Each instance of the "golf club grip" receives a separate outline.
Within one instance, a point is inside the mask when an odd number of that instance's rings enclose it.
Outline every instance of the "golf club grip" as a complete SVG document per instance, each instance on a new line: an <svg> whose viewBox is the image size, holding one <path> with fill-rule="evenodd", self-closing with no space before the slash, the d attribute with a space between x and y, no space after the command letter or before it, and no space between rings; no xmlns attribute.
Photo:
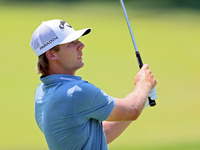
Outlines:
<svg viewBox="0 0 200 150"><path fill-rule="evenodd" d="M142 68L143 64L139 51L136 51L136 55L140 69ZM152 100L149 96L148 98L150 107L151 106L155 106L156 104L155 100Z"/></svg>

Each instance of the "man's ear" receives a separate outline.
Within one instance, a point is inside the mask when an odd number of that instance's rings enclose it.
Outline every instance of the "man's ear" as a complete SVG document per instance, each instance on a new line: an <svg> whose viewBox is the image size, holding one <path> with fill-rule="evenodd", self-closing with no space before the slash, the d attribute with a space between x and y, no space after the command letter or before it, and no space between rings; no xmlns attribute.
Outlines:
<svg viewBox="0 0 200 150"><path fill-rule="evenodd" d="M57 60L57 57L55 56L53 51L52 50L48 50L46 53L46 57L51 60Z"/></svg>

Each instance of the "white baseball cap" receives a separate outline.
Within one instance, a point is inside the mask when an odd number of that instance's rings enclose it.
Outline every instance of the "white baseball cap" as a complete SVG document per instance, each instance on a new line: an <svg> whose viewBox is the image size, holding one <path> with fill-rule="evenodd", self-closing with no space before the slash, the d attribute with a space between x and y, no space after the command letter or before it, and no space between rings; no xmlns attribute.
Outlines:
<svg viewBox="0 0 200 150"><path fill-rule="evenodd" d="M47 51L57 45L68 43L73 41L76 40L82 36L86 35L86 34L90 33L91 29L92 28L88 28L80 30L75 31L69 24L62 20L56 19L55 20L43 21L39 27L35 30L32 36L30 45L36 54L38 56L39 56Z"/></svg>

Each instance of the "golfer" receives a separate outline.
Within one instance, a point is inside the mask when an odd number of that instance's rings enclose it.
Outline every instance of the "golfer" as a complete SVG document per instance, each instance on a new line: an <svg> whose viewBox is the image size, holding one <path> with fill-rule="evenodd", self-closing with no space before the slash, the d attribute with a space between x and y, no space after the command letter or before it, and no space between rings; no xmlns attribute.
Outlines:
<svg viewBox="0 0 200 150"><path fill-rule="evenodd" d="M153 99L157 99L155 88L154 88L157 83L147 65L145 64L135 77L135 86L133 91L124 98L115 98L108 95L102 90L80 77L75 75L77 70L84 66L83 59L83 50L85 46L79 39L82 36L89 34L92 30L89 28L75 31L70 24L62 20L55 19L55 20L44 21L34 32L32 36L30 45L38 57L38 61L37 65L38 71L41 75L40 80L42 81L36 89L35 98L35 117L37 124L45 137L50 150L107 150L108 148L107 144L114 140L127 128L130 123L139 117L144 107L148 106L148 102L147 97L149 96Z"/></svg>

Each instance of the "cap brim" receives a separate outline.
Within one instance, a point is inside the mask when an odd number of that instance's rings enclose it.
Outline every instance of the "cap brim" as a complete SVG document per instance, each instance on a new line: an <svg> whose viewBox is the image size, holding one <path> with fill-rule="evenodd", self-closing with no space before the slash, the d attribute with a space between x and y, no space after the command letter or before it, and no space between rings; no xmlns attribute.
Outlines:
<svg viewBox="0 0 200 150"><path fill-rule="evenodd" d="M82 36L86 35L91 32L91 28L87 28L85 29L79 30L72 33L64 39L61 43L61 44L65 44L73 41L78 39Z"/></svg>

